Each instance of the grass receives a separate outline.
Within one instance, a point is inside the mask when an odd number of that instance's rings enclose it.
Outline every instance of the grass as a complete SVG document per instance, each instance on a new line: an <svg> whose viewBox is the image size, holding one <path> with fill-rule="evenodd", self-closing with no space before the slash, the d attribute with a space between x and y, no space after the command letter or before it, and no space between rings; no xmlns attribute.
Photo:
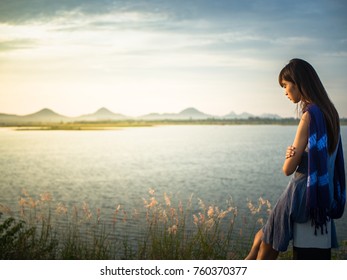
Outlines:
<svg viewBox="0 0 347 280"><path fill-rule="evenodd" d="M270 202L261 198L256 203L248 202L250 214L243 217L238 217L238 212L231 199L227 201L223 209L215 205L207 205L200 199L189 198L186 202L178 201L174 203L172 197L166 194L157 197L154 190L150 190L147 198L143 199L143 209L127 209L119 205L105 214L98 208L92 210L86 202L68 207L63 202L54 202L50 194L46 193L35 197L24 192L19 201L19 207L17 215L7 207L0 205L0 249L0 259L66 259L85 260L130 259L153 260L168 259L172 260L243 259L247 254L256 231L263 223L267 213L271 208ZM346 259L346 242L343 248L332 256L336 259ZM280 259L291 259L291 253L280 254ZM136 239L130 229L136 229Z"/></svg>

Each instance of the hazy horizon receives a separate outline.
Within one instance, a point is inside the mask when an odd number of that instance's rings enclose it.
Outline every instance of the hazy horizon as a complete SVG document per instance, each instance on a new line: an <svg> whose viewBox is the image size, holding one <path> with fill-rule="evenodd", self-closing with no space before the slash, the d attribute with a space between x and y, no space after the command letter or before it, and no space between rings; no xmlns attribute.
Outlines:
<svg viewBox="0 0 347 280"><path fill-rule="evenodd" d="M76 116L90 113L104 106L111 111L131 116L139 116L151 113L170 113L193 107L212 115L225 115L233 111L237 113L247 112L255 115L276 114L285 117L296 117L296 107L285 96L277 81L278 73L291 58L298 57L309 61L317 71L341 117L347 117L347 99L344 92L347 87L347 2L338 0L279 1L275 0L241 1L215 0L183 1L155 0L136 1L124 0L88 0L63 1L47 0L13 0L0 2L0 113L25 115L47 108L67 116Z"/></svg>
<svg viewBox="0 0 347 280"><path fill-rule="evenodd" d="M26 114L8 113L0 112L0 114L4 114L20 116L26 116L32 114L38 113L44 110L49 110L57 114L67 117L77 117L88 114L92 114L96 113L101 110L105 109L111 112L111 113L123 115L129 117L139 117L152 114L179 114L184 111L192 109L202 113L208 115L219 117L221 117L234 113L237 115L246 114L250 114L256 116L266 115L270 115L272 113L264 113L259 115L253 114L250 112L245 112L247 111L241 112L230 111L226 114L220 115L211 114L208 112L203 111L198 108L191 106L192 107L182 108L181 110L174 112L150 112L140 115L126 115L119 111L115 112L105 106L103 106L92 111L83 113L84 114L76 115L67 115L60 113L60 112L53 109L47 107L39 109L39 110ZM273 115L277 115L281 117L284 117L282 116L277 114L273 114Z"/></svg>

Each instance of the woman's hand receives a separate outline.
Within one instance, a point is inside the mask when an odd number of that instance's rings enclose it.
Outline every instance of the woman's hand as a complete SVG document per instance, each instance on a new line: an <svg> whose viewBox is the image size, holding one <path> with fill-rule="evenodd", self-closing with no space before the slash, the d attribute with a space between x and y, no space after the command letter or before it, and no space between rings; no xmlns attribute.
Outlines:
<svg viewBox="0 0 347 280"><path fill-rule="evenodd" d="M288 176L294 173L298 165L300 164L302 155L307 145L308 139L308 129L310 118L309 113L305 112L302 117L300 121L298 126L296 135L292 145L287 148L286 153L286 158L283 165L282 169L285 175Z"/></svg>
<svg viewBox="0 0 347 280"><path fill-rule="evenodd" d="M293 157L295 154L295 148L292 144L291 146L288 146L286 152L286 159Z"/></svg>

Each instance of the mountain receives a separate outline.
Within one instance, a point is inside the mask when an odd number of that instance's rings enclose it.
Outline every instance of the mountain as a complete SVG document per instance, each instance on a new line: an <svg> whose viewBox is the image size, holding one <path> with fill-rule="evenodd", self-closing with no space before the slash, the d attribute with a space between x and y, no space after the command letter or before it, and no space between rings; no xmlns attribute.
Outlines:
<svg viewBox="0 0 347 280"><path fill-rule="evenodd" d="M263 114L259 116L259 118L264 119L281 119L282 117L276 114Z"/></svg>
<svg viewBox="0 0 347 280"><path fill-rule="evenodd" d="M213 118L213 116L204 113L192 107L190 107L178 113L165 113L163 114L153 113L138 117L140 118L138 119L149 120L199 120Z"/></svg>
<svg viewBox="0 0 347 280"><path fill-rule="evenodd" d="M130 119L132 118L121 114L118 114L114 113L107 109L108 108L103 107L96 111L95 113L91 114L84 115L74 118L74 121L110 121L121 120Z"/></svg>
<svg viewBox="0 0 347 280"><path fill-rule="evenodd" d="M19 119L20 121L20 116L11 114L6 114L0 113L0 124L10 124L18 122Z"/></svg>
<svg viewBox="0 0 347 280"><path fill-rule="evenodd" d="M130 119L132 118L119 114L116 114L105 108L101 108L92 114L83 115L78 117L69 117L61 115L55 112L50 109L45 108L41 110L32 114L20 116L16 115L0 114L0 124L10 124L33 123L38 122L36 123L63 122L88 121L112 121Z"/></svg>
<svg viewBox="0 0 347 280"><path fill-rule="evenodd" d="M88 122L113 121L129 120L133 119L142 120L195 120L218 119L246 119L250 118L271 119L281 119L280 116L273 114L263 114L259 116L255 116L246 112L238 114L232 111L228 114L223 116L215 116L204 113L192 107L185 109L178 113L165 113L163 114L153 113L141 116L136 118L114 113L104 107L91 114L82 115L78 117L69 117L61 115L47 108L45 108L35 113L23 116L7 114L0 114L0 125L16 125L28 123L37 123L60 122L79 122L84 121Z"/></svg>
<svg viewBox="0 0 347 280"><path fill-rule="evenodd" d="M222 117L222 118L227 119L247 119L251 117L253 117L255 116L246 112L244 112L240 114L237 114L233 111L228 114Z"/></svg>
<svg viewBox="0 0 347 280"><path fill-rule="evenodd" d="M59 114L49 109L45 108L35 113L19 117L22 119L28 122L56 122L67 121L69 118L65 116Z"/></svg>
<svg viewBox="0 0 347 280"><path fill-rule="evenodd" d="M177 115L178 114L170 114L166 113L162 114L156 113L149 113L151 114L142 115L144 116L140 116L136 119L147 120L162 120L175 119Z"/></svg>
<svg viewBox="0 0 347 280"><path fill-rule="evenodd" d="M237 119L237 117L238 115L234 112L233 111L228 114L223 116L224 119Z"/></svg>
<svg viewBox="0 0 347 280"><path fill-rule="evenodd" d="M192 119L204 119L213 118L213 116L206 114L194 108L190 107L182 111L177 115L179 115L185 118Z"/></svg>
<svg viewBox="0 0 347 280"><path fill-rule="evenodd" d="M259 116L256 116L246 112L244 112L240 114L236 114L236 113L232 111L228 114L221 117L224 119L245 119L252 118L269 119L274 119L278 120L283 118L282 117L276 114L263 114Z"/></svg>
<svg viewBox="0 0 347 280"><path fill-rule="evenodd" d="M238 115L240 119L247 119L255 116L251 114L246 112L244 112Z"/></svg>

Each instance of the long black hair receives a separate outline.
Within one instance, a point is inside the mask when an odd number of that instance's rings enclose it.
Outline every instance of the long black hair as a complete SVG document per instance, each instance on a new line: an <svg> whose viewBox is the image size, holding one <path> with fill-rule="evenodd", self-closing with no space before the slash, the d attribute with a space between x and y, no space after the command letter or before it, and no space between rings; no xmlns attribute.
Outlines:
<svg viewBox="0 0 347 280"><path fill-rule="evenodd" d="M282 81L285 80L291 82L297 86L302 96L300 103L302 112L304 112L308 104L313 103L317 105L322 111L324 115L327 128L328 138L329 139L328 148L330 155L335 149L338 142L340 125L338 112L329 97L318 75L313 67L307 62L301 59L295 58L290 61L281 71L278 78L279 84L283 87Z"/></svg>

